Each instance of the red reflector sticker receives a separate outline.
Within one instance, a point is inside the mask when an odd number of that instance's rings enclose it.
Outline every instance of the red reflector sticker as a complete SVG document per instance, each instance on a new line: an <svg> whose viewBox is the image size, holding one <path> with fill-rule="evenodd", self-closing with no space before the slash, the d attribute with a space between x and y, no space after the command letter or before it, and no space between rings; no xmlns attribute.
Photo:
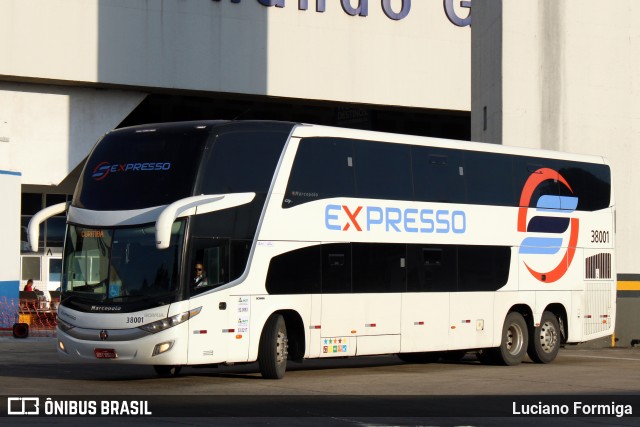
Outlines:
<svg viewBox="0 0 640 427"><path fill-rule="evenodd" d="M94 349L94 353L97 359L113 359L117 358L117 354L114 349Z"/></svg>

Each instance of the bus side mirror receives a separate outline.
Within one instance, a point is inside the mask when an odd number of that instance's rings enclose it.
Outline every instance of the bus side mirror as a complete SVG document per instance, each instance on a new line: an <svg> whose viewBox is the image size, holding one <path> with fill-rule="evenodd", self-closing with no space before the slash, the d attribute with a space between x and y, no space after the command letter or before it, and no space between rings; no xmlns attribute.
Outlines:
<svg viewBox="0 0 640 427"><path fill-rule="evenodd" d="M38 251L39 238L39 227L41 223L51 217L66 211L70 203L68 202L63 202L46 208L36 213L31 219L28 225L28 238L32 253Z"/></svg>

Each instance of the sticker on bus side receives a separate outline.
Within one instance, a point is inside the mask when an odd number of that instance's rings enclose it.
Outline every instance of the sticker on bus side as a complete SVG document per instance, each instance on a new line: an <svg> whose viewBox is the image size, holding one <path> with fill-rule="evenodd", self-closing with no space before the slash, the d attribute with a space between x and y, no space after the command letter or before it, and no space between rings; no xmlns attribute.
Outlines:
<svg viewBox="0 0 640 427"><path fill-rule="evenodd" d="M534 193L545 181L552 180L564 186L572 195L574 192L570 185L560 173L552 169L546 168L540 168L531 174L527 180L522 190L518 212L517 225L517 231L526 234L520 245L519 253L525 257L524 265L533 277L544 283L552 283L557 281L565 275L573 260L578 242L579 228L579 219L572 216L578 205L579 197L554 195L543 195L536 200L535 215L528 219L531 200ZM531 266L536 264L535 256L553 256L559 252L563 246L567 248L556 267L546 272L541 272ZM566 243L563 236L569 229L569 237ZM540 215L549 212L552 216Z"/></svg>
<svg viewBox="0 0 640 427"><path fill-rule="evenodd" d="M348 353L349 349L349 340L352 338L342 337L337 337L335 338L323 338L321 341L322 352L325 354L335 354L339 353L344 354Z"/></svg>

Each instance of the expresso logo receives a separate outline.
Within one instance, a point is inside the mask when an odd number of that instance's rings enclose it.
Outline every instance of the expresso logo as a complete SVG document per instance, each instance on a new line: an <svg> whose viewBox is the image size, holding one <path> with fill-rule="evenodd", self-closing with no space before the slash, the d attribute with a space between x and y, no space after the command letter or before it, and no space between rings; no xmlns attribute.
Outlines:
<svg viewBox="0 0 640 427"><path fill-rule="evenodd" d="M446 233L465 234L467 227L467 220L466 213L460 209L451 211L446 209L439 210L427 209L369 206L351 206L330 204L325 206L325 226L327 230L367 232L373 231L394 232L448 234Z"/></svg>
<svg viewBox="0 0 640 427"><path fill-rule="evenodd" d="M138 162L134 163L112 164L108 162L101 162L93 169L92 178L97 181L103 181L108 175L118 173L140 172L155 171L166 171L171 169L171 162Z"/></svg>
<svg viewBox="0 0 640 427"><path fill-rule="evenodd" d="M542 195L538 198L535 208L535 213L544 213L552 215L534 215L528 220L531 200L534 193L542 184L549 180L564 186L573 194L573 190L565 178L556 171L548 168L540 168L531 174L525 184L521 194L517 225L517 231L528 235L522 241L519 251L527 261L523 261L526 267L533 277L542 282L549 283L555 282L564 276L571 264L575 254L579 231L579 219L570 216L576 210L578 203L578 197L554 195ZM552 257L560 253L568 233L568 243L560 261L553 268L549 269L548 265L554 265Z"/></svg>

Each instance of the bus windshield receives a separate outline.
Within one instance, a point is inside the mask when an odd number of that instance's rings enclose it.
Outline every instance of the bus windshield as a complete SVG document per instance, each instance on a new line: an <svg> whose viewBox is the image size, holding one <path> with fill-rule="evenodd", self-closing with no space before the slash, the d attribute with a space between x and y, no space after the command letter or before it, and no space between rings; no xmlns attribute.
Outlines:
<svg viewBox="0 0 640 427"><path fill-rule="evenodd" d="M127 228L88 228L69 224L65 248L65 263L61 287L65 298L71 296L89 302L118 303L137 302L145 300L152 304L174 302L180 298L179 266L182 249L185 221L178 221L173 224L170 248L162 250L155 249L155 228L153 224Z"/></svg>

